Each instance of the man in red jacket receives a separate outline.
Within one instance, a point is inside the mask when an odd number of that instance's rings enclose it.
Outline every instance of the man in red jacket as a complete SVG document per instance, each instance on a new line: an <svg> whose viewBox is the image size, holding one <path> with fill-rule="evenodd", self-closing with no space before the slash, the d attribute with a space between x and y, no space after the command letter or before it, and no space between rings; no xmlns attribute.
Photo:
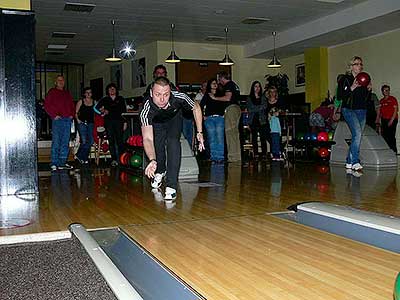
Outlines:
<svg viewBox="0 0 400 300"><path fill-rule="evenodd" d="M74 168L66 163L69 151L69 144L72 120L75 113L75 109L73 99L70 93L64 89L65 83L64 76L60 75L56 77L55 88L50 89L45 99L44 104L45 110L52 120L52 137L51 160L51 170L55 171L58 169L71 169Z"/></svg>

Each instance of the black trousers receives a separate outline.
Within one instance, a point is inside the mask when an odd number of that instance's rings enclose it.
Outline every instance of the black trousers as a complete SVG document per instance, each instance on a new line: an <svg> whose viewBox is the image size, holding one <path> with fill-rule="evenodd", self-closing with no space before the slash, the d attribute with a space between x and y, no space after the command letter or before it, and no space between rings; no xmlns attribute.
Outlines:
<svg viewBox="0 0 400 300"><path fill-rule="evenodd" d="M262 151L261 154L266 156L267 152L267 143L266 145L267 139L267 126L266 124L262 125L258 124L253 124L255 125L250 125L252 141L252 144L254 155L258 155L258 134L260 137L261 147Z"/></svg>
<svg viewBox="0 0 400 300"><path fill-rule="evenodd" d="M178 178L181 160L181 145L180 140L182 129L182 116L179 112L174 118L164 123L153 123L154 144L156 153L157 167L156 173L164 173L166 170L166 186L172 188L177 189Z"/></svg>
<svg viewBox="0 0 400 300"><path fill-rule="evenodd" d="M388 124L390 120L382 119L381 120L381 124L382 136L387 143L390 148L396 153L397 153L396 139L396 129L398 121L397 119L394 120L391 126L388 126Z"/></svg>
<svg viewBox="0 0 400 300"><path fill-rule="evenodd" d="M109 141L109 146L112 159L118 162L119 160L119 156L121 153L123 145L123 124L124 124L122 120L106 120L105 124L105 128L107 133L107 137Z"/></svg>

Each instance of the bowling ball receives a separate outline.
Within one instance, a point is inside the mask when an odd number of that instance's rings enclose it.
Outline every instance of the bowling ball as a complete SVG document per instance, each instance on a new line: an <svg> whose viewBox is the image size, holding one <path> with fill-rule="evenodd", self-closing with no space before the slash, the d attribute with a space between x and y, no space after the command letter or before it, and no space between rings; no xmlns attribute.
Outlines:
<svg viewBox="0 0 400 300"><path fill-rule="evenodd" d="M300 133L302 132L296 134L296 139L300 141L304 140L304 133Z"/></svg>
<svg viewBox="0 0 400 300"><path fill-rule="evenodd" d="M334 132L330 132L328 133L329 141L332 141L334 136Z"/></svg>
<svg viewBox="0 0 400 300"><path fill-rule="evenodd" d="M317 141L317 133L311 133L311 140L313 141Z"/></svg>
<svg viewBox="0 0 400 300"><path fill-rule="evenodd" d="M329 157L329 150L327 148L323 147L322 147L318 150L318 154L321 158L325 158Z"/></svg>
<svg viewBox="0 0 400 300"><path fill-rule="evenodd" d="M143 137L142 136L138 136L137 142L137 146L143 147Z"/></svg>
<svg viewBox="0 0 400 300"><path fill-rule="evenodd" d="M329 140L329 136L327 132L320 132L319 134L318 132L317 140L321 142L325 142Z"/></svg>
<svg viewBox="0 0 400 300"><path fill-rule="evenodd" d="M123 166L127 166L130 158L130 153L126 152L125 152L121 155L120 160L120 161Z"/></svg>
<svg viewBox="0 0 400 300"><path fill-rule="evenodd" d="M360 72L356 77L357 82L362 86L366 87L370 83L371 79L368 73L364 72Z"/></svg>
<svg viewBox="0 0 400 300"><path fill-rule="evenodd" d="M304 140L309 141L311 140L311 133L308 133L304 134Z"/></svg>
<svg viewBox="0 0 400 300"><path fill-rule="evenodd" d="M130 157L130 165L135 168L140 168L142 165L142 157L140 155L136 154L135 154Z"/></svg>
<svg viewBox="0 0 400 300"><path fill-rule="evenodd" d="M124 157L126 153L122 153L120 156L119 160L122 165L124 164Z"/></svg>

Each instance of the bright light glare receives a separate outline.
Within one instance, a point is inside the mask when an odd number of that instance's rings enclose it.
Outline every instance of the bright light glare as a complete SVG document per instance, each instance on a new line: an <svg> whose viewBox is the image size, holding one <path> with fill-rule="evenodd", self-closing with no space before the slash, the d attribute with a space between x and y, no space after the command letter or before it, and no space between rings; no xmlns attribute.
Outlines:
<svg viewBox="0 0 400 300"><path fill-rule="evenodd" d="M127 42L123 42L119 52L121 57L125 59L132 59L135 55L136 53L136 49L135 51L133 43L126 41Z"/></svg>
<svg viewBox="0 0 400 300"><path fill-rule="evenodd" d="M24 117L14 116L14 118L6 118L2 120L0 120L0 140L5 140L7 144L8 143L15 143L15 142L24 140L26 136L27 132L29 128L25 118Z"/></svg>

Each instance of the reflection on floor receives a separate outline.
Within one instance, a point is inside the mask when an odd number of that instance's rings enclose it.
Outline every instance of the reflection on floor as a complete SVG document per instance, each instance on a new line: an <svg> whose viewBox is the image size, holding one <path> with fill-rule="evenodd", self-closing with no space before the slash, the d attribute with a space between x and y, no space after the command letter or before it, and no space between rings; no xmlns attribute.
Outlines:
<svg viewBox="0 0 400 300"><path fill-rule="evenodd" d="M148 180L139 173L130 173L120 169L98 168L82 168L71 171L40 172L40 196L31 198L11 196L0 198L0 235L8 235L65 230L70 223L78 222L89 228L120 226L157 258L207 298L218 299L389 299L393 290L393 285L400 263L399 255L266 215L267 212L285 211L287 207L297 202L318 201L334 203L385 214L400 216L400 199L398 189L397 170L366 170L361 174L346 173L345 168L308 164L283 164L279 162L257 162L243 166L239 164L200 164L199 184L191 182L180 182L176 204L166 205L162 199L162 193L153 193Z"/></svg>
<svg viewBox="0 0 400 300"><path fill-rule="evenodd" d="M0 208L0 220L20 219L29 220L28 224L17 224L13 230L2 230L0 234L11 234L63 230L72 222L81 222L88 228L124 225L145 224L159 222L200 219L261 213L285 210L292 203L307 201L325 201L377 212L400 216L400 202L397 178L397 170L364 170L362 177L347 173L344 168L308 164L284 165L278 162L267 163L259 162L243 167L239 164L200 164L200 185L189 182L180 183L178 197L175 205L167 206L151 192L149 182L140 172L132 173L117 169L82 168L71 171L40 172L40 198L8 197L2 198Z"/></svg>

